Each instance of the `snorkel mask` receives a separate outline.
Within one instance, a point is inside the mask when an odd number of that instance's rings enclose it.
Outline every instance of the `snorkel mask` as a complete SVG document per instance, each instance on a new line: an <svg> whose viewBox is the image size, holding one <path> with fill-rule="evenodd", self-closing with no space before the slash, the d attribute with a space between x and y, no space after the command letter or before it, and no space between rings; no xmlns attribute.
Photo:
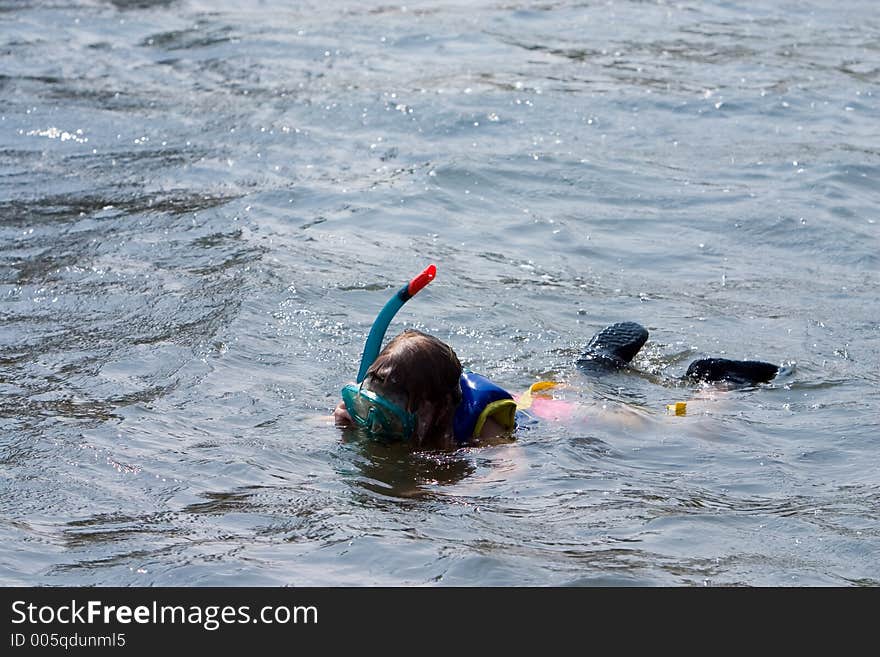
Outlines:
<svg viewBox="0 0 880 657"><path fill-rule="evenodd" d="M377 436L410 438L415 427L415 415L373 391L363 388L363 385L348 384L343 388L341 393L347 411L356 425L372 434Z"/></svg>
<svg viewBox="0 0 880 657"><path fill-rule="evenodd" d="M356 381L357 385L349 384L342 389L341 394L347 411L356 425L375 435L394 437L410 438L415 428L416 416L377 393L363 387L367 372L380 352L383 339L391 320L405 303L435 278L436 266L432 264L396 292L381 310L371 328L366 341Z"/></svg>

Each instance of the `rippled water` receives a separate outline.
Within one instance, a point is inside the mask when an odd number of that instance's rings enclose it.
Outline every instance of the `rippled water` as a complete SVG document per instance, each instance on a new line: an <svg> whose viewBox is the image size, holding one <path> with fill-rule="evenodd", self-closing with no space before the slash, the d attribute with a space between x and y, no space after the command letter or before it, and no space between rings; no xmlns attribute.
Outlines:
<svg viewBox="0 0 880 657"><path fill-rule="evenodd" d="M164 0L0 0L0 314L0 427L0 582L6 585L879 585L880 577L878 222L880 218L880 22L874 2L434 2L384 3ZM393 330L413 325L449 341L466 365L519 392L541 376L576 385L585 408L628 406L645 426L623 430L588 420L532 427L510 445L446 452L415 452L346 438L326 420L344 383L353 378L372 319L391 293L431 261L439 278L397 316ZM577 353L597 329L622 319L643 323L652 334L636 363L643 372L593 380L574 370ZM787 370L768 386L717 394L675 384L690 360L709 355L771 360ZM666 403L708 395L704 410L681 418L663 414Z"/></svg>

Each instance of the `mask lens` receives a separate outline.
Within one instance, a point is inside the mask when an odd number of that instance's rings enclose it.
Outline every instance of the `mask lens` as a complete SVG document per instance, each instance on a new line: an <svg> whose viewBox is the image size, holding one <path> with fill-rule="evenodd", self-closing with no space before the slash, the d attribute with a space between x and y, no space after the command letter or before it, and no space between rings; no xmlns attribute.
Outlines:
<svg viewBox="0 0 880 657"><path fill-rule="evenodd" d="M373 434L409 438L413 430L414 424L414 416L379 395L356 385L349 384L343 388L342 395L343 401L349 414L357 425Z"/></svg>

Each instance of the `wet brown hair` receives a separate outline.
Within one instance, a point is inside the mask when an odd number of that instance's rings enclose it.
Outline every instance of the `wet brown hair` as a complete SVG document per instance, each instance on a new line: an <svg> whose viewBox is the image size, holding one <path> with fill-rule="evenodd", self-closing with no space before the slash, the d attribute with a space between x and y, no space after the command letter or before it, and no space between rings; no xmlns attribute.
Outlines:
<svg viewBox="0 0 880 657"><path fill-rule="evenodd" d="M453 444L453 418L461 397L460 378L462 367L458 357L450 346L435 337L413 329L407 329L389 342L367 371L366 381L373 389L399 398L407 410L417 416L414 438L419 446L428 443L438 446L447 446Z"/></svg>

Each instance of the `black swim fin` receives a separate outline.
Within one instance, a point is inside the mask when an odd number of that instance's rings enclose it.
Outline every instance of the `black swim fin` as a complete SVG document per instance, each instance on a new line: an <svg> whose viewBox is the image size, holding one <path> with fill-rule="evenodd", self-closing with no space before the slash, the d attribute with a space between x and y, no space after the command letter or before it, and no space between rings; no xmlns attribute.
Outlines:
<svg viewBox="0 0 880 657"><path fill-rule="evenodd" d="M590 371L619 369L627 366L648 339L648 331L642 326L634 322L621 322L609 326L596 333L590 341L577 362L579 368Z"/></svg>
<svg viewBox="0 0 880 657"><path fill-rule="evenodd" d="M685 374L685 378L703 382L727 382L742 385L753 385L770 381L775 377L779 370L778 366L766 362L756 361L742 361L719 358L708 358L697 360L691 363Z"/></svg>

